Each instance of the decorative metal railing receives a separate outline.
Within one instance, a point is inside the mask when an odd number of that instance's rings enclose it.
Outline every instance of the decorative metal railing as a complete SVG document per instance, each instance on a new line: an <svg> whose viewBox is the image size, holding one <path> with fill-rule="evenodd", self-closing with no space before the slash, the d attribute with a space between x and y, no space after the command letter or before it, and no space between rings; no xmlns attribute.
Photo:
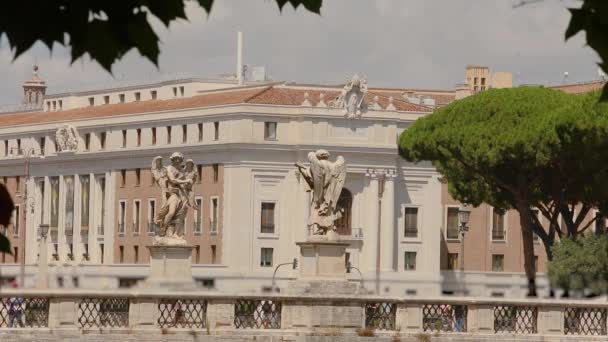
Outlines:
<svg viewBox="0 0 608 342"><path fill-rule="evenodd" d="M199 328L201 329L206 327L207 311L207 301L202 299L163 299L158 302L159 317L157 321L158 325L162 328Z"/></svg>
<svg viewBox="0 0 608 342"><path fill-rule="evenodd" d="M495 333L535 334L538 330L537 324L538 314L538 307L530 306L502 305L494 306L494 329Z"/></svg>
<svg viewBox="0 0 608 342"><path fill-rule="evenodd" d="M240 299L235 302L234 308L235 312L234 319L234 324L237 329L244 329L248 328L261 329L281 329L281 302L270 300L256 300Z"/></svg>
<svg viewBox="0 0 608 342"><path fill-rule="evenodd" d="M607 335L607 319L608 309L581 307L570 307L565 309L564 314L564 334L581 335Z"/></svg>
<svg viewBox="0 0 608 342"><path fill-rule="evenodd" d="M25 297L13 296L11 297L0 297L0 328L33 328L48 327L49 309L49 298L43 297Z"/></svg>
<svg viewBox="0 0 608 342"><path fill-rule="evenodd" d="M439 304L428 304L423 306L422 312L423 316L423 331L448 332L467 332L467 321L468 307L465 305Z"/></svg>
<svg viewBox="0 0 608 342"><path fill-rule="evenodd" d="M365 326L368 328L372 328L378 330L395 330L396 310L396 304L389 302L372 302L365 304Z"/></svg>
<svg viewBox="0 0 608 342"><path fill-rule="evenodd" d="M78 305L78 322L81 328L93 328L116 327L129 327L129 313L130 303L128 298L82 298Z"/></svg>

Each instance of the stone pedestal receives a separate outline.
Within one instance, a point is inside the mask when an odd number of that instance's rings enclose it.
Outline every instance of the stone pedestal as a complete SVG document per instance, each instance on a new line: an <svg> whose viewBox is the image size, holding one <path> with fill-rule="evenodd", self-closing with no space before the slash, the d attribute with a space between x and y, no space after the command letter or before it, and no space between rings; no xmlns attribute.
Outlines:
<svg viewBox="0 0 608 342"><path fill-rule="evenodd" d="M321 236L322 237L314 237L304 242L296 242L300 249L300 262L298 279L290 283L287 289L288 293L319 295L335 295L356 294L360 291L359 283L351 282L346 279L345 252L350 243Z"/></svg>
<svg viewBox="0 0 608 342"><path fill-rule="evenodd" d="M144 288L155 288L192 289L197 288L192 276L191 265L191 255L193 246L147 246L150 252L150 272L148 278L140 284Z"/></svg>

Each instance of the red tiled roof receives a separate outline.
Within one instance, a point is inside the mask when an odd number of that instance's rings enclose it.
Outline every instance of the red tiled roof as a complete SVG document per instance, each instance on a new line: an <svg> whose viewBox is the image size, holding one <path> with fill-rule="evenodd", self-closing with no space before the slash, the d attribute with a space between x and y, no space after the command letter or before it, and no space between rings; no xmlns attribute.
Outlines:
<svg viewBox="0 0 608 342"><path fill-rule="evenodd" d="M328 90L306 89L270 86L232 90L224 90L211 92L191 97L166 100L153 100L115 104L92 106L60 111L42 111L36 112L0 114L0 127L4 126L19 125L104 117L162 111L244 103L276 105L299 106L303 103L305 93L309 93L309 100L312 105L317 105L320 100L320 94L324 93L325 97L324 101L328 103L333 100L339 95L340 91L336 90ZM432 112L430 107L410 103L395 96L393 103L397 111ZM367 104L372 104L374 95L378 95L380 107L386 108L389 102L387 94L380 92L370 92L366 97Z"/></svg>
<svg viewBox="0 0 608 342"><path fill-rule="evenodd" d="M596 90L602 89L606 82L607 81L601 81L597 80L599 81L594 81L581 83L571 84L553 86L549 87L557 90L561 90L568 93L577 94L589 92Z"/></svg>

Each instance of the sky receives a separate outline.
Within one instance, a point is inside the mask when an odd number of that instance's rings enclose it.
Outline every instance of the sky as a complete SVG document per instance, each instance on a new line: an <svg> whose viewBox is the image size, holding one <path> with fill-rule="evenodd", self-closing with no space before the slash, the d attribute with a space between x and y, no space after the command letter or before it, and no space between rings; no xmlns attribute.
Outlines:
<svg viewBox="0 0 608 342"><path fill-rule="evenodd" d="M268 76L276 80L321 84L340 84L356 73L365 77L370 87L398 87L451 89L464 81L464 70L467 64L485 65L496 71L512 71L515 84L561 84L567 71L569 83L598 79L597 54L586 45L582 33L565 43L564 34L570 15L566 8L579 2L566 0L546 0L517 7L521 0L324 0L320 16L300 8L295 12L289 4L280 13L274 0L217 0L209 16L201 7L191 3L187 6L188 21L173 22L167 30L156 21L155 28L162 42L158 68L133 50L114 65L112 76L90 59L80 59L70 66L69 49L59 45L54 46L51 53L44 45L38 44L14 61L5 37L0 38L0 104L12 104L21 102L22 82L30 78L33 64L37 63L51 93L60 90L110 86L122 82L141 82L180 75L215 78L220 74L234 73L236 61L236 31L244 33L244 63L253 66L265 66Z"/></svg>

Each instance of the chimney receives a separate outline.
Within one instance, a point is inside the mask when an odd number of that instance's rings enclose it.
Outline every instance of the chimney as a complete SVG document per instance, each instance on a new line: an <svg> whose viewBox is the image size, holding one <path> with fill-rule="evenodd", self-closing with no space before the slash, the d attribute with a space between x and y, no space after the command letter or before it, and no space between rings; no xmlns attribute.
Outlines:
<svg viewBox="0 0 608 342"><path fill-rule="evenodd" d="M243 85L243 59L242 61L243 55L243 35L241 31L240 30L237 34L237 57L236 74L236 78L238 82L238 85Z"/></svg>
<svg viewBox="0 0 608 342"><path fill-rule="evenodd" d="M38 73L38 66L34 64L32 79L23 83L24 96L23 103L29 105L41 105L47 88L45 81L39 78Z"/></svg>

